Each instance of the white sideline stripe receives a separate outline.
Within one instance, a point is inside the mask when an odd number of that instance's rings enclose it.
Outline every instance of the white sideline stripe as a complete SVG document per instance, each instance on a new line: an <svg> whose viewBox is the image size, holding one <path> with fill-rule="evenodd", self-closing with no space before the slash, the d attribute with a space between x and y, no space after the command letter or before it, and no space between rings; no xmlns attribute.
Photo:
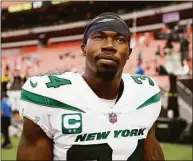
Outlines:
<svg viewBox="0 0 193 161"><path fill-rule="evenodd" d="M22 41L7 43L3 43L1 47L3 48L16 47L24 46L37 45L38 44L38 40L30 40L28 41Z"/></svg>
<svg viewBox="0 0 193 161"><path fill-rule="evenodd" d="M188 107L189 106L184 102L186 101L182 101L184 100L179 97L179 105L181 101L182 103L187 105L183 106L180 107L183 108L186 110L192 115L192 108Z"/></svg>
<svg viewBox="0 0 193 161"><path fill-rule="evenodd" d="M177 81L177 85L178 85L186 92L191 96L192 96L192 91L189 89L179 81Z"/></svg>

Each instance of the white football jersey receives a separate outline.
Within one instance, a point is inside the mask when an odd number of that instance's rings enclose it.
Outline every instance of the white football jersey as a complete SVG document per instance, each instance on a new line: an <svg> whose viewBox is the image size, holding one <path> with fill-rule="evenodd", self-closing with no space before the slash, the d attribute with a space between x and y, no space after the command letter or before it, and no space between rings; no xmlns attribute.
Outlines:
<svg viewBox="0 0 193 161"><path fill-rule="evenodd" d="M161 109L160 90L155 81L151 78L141 75L135 75L123 74L122 79L124 83L124 90L118 102L111 108L106 105L92 90L84 80L80 74L76 73L66 72L68 73L39 76L36 76L29 78L22 88L21 97L21 103L20 114L25 117L31 120L42 128L49 138L53 139L54 145L54 156L53 160L82 161L89 161L94 160L101 161L124 160L138 161L142 157L143 151L143 144L149 130L158 117Z"/></svg>

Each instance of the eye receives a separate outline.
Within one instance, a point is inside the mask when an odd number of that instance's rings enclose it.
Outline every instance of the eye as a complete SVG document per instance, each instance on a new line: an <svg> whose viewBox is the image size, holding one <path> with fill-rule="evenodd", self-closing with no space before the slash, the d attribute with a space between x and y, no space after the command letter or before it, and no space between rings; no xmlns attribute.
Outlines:
<svg viewBox="0 0 193 161"><path fill-rule="evenodd" d="M105 36L99 35L95 35L92 37L96 40L102 40L104 37Z"/></svg>
<svg viewBox="0 0 193 161"><path fill-rule="evenodd" d="M126 43L127 41L125 38L121 37L117 37L117 41L120 43Z"/></svg>

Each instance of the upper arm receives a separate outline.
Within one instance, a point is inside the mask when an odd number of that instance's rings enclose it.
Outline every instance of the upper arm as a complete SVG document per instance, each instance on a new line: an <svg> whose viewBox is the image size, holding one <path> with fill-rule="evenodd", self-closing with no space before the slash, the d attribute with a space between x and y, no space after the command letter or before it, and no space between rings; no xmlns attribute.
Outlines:
<svg viewBox="0 0 193 161"><path fill-rule="evenodd" d="M23 130L18 147L17 154L17 160L53 160L53 143L52 141L45 133L40 127L30 120L26 118L24 118Z"/></svg>
<svg viewBox="0 0 193 161"><path fill-rule="evenodd" d="M152 160L150 161L157 160L165 160L164 157L164 155L160 145L155 135L155 123L149 131L146 140L145 138L144 151L144 160Z"/></svg>
<svg viewBox="0 0 193 161"><path fill-rule="evenodd" d="M44 99L44 95L40 92L46 90L45 85L45 81L40 77L35 77L28 79L28 81L22 87L20 102L19 111L24 120L23 125L23 129L22 133L18 147L17 154L17 160L53 160L53 151L52 130L49 118L52 108L49 107L45 105L45 106L41 105L42 101L46 101L46 99ZM32 83L29 82L38 82L38 83L37 87L32 87Z"/></svg>

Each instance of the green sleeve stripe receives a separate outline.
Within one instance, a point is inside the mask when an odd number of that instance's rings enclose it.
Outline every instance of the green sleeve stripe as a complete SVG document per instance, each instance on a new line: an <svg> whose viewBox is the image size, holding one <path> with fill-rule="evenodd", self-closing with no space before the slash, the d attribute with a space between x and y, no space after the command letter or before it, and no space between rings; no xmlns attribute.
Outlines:
<svg viewBox="0 0 193 161"><path fill-rule="evenodd" d="M54 108L58 108L74 111L86 113L82 110L77 108L61 102L54 99L50 98L40 95L30 92L26 90L22 89L21 93L21 97L20 99L25 101L29 101L28 102L40 105Z"/></svg>
<svg viewBox="0 0 193 161"><path fill-rule="evenodd" d="M161 98L160 92L151 97L138 107L137 109L140 109L149 105L155 103L159 102Z"/></svg>

